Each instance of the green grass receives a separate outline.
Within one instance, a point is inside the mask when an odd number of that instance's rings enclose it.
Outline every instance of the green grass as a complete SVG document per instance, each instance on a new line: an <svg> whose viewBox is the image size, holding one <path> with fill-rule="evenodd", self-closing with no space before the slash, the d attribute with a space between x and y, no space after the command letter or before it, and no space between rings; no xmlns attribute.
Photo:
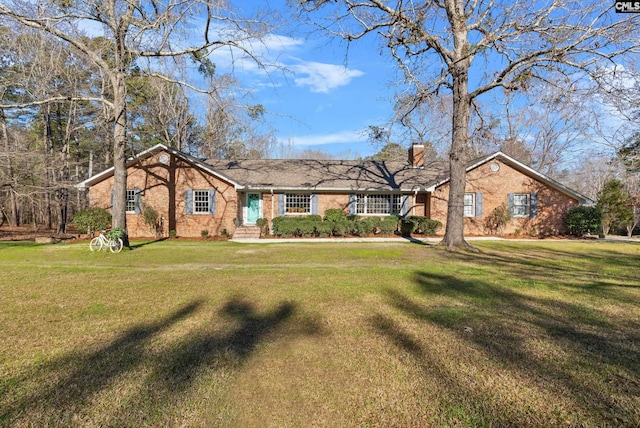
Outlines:
<svg viewBox="0 0 640 428"><path fill-rule="evenodd" d="M477 242L480 254L451 254L433 246L399 243L240 244L224 242L163 241L154 243L136 242L133 250L116 254L88 252L88 244L26 245L0 244L0 426L235 426L239 427L356 426L594 426L640 426L640 244L571 241Z"/></svg>

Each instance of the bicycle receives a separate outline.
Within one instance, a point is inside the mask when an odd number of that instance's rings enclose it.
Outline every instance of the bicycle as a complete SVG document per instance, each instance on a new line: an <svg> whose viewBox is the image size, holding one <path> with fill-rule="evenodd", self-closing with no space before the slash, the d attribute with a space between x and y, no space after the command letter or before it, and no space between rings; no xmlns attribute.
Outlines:
<svg viewBox="0 0 640 428"><path fill-rule="evenodd" d="M111 231L102 231L99 236L93 238L90 242L89 247L91 251L101 251L103 248L108 249L113 253L117 253L121 251L123 247L123 242L120 237L110 236Z"/></svg>

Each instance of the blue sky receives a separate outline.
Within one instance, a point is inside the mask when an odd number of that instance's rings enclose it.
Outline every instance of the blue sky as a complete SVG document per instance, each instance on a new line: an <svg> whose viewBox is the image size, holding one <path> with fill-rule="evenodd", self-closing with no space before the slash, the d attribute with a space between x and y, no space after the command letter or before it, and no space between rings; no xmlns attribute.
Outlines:
<svg viewBox="0 0 640 428"><path fill-rule="evenodd" d="M250 90L253 96L252 103L262 104L267 110L267 119L279 140L284 144L291 144L297 148L320 150L333 154L348 154L342 158L371 155L381 149L367 141L366 129L371 125L384 126L393 115L394 82L398 80L397 69L387 50L381 52L376 40L371 37L355 41L348 48L343 41L332 39L316 29L305 26L292 20L291 27L296 28L295 32L275 32L263 40L262 44L255 44L252 49L268 63L276 64L287 71L273 70L268 74L252 62L238 61L231 67L227 50L215 51L211 58L222 72L233 72L243 87ZM267 0L257 3L250 2L248 8L257 5L263 8L274 7L287 15L286 0ZM476 63L476 77L492 72L483 68L487 65L479 59ZM480 100L499 109L492 96L501 96L494 91Z"/></svg>
<svg viewBox="0 0 640 428"><path fill-rule="evenodd" d="M308 148L334 154L367 156L380 149L367 141L366 131L369 125L382 125L391 117L393 92L390 87L395 71L394 65L389 58L382 55L373 40L355 42L347 49L346 43L323 36L319 31L312 34L306 33L310 28L301 27L300 33L295 35L273 34L254 47L267 63L277 64L283 70L273 69L268 73L249 61L235 61L232 67L227 50L222 49L213 53L211 58L221 72L232 72L244 88L251 90L252 102L262 104L267 110L266 119L273 128L278 139L285 144L291 144L298 149ZM271 0L270 4L282 3Z"/></svg>

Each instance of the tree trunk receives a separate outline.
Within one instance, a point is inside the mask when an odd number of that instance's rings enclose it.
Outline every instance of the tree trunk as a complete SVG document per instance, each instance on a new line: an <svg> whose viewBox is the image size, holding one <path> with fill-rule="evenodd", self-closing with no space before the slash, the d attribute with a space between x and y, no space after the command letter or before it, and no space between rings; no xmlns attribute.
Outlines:
<svg viewBox="0 0 640 428"><path fill-rule="evenodd" d="M453 81L453 91L452 142L449 156L450 168L449 197L446 227L443 242L447 249L452 250L463 248L470 249L464 238L464 197L466 182L466 172L468 152L468 131L470 116L470 103L468 95L468 68L463 65L457 67L452 71Z"/></svg>
<svg viewBox="0 0 640 428"><path fill-rule="evenodd" d="M18 214L18 208L16 195L14 189L15 181L13 165L12 152L10 145L6 123L6 118L3 109L0 109L0 141L2 141L7 158L7 167L6 172L8 181L9 211L8 215L3 209L4 214L7 218L8 223L11 227L15 227L19 225Z"/></svg>
<svg viewBox="0 0 640 428"><path fill-rule="evenodd" d="M467 244L464 238L464 196L466 184L466 172L469 140L468 136L470 119L471 103L468 86L469 80L469 70L473 57L469 55L468 28L466 24L467 17L465 13L465 8L462 0L447 0L445 2L448 18L453 35L454 47L449 66L449 73L452 78L452 101L453 105L452 120L452 141L449 154L450 168L449 195L446 227L443 242L447 249L452 251L460 249L475 250Z"/></svg>
<svg viewBox="0 0 640 428"><path fill-rule="evenodd" d="M50 165L52 161L53 151L53 138L51 124L51 106L47 103L42 106L43 123L44 157L45 179L44 187L45 191L44 195L45 203L45 224L47 229L52 229L52 201L50 189L52 189L52 184L53 180L52 175L52 168Z"/></svg>
<svg viewBox="0 0 640 428"><path fill-rule="evenodd" d="M112 226L120 228L125 231L124 244L128 246L128 238L126 222L126 192L127 180L126 155L126 74L120 71L115 74L113 83L114 89L114 124L113 137L114 135L113 147L114 181L112 215Z"/></svg>

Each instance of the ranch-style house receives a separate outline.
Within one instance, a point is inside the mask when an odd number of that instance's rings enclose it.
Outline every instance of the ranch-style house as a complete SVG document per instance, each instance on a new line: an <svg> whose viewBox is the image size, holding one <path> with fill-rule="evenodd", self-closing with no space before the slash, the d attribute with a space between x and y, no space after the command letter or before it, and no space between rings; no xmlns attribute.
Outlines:
<svg viewBox="0 0 640 428"><path fill-rule="evenodd" d="M202 160L162 144L158 144L128 160L127 195L127 226L130 237L168 236L199 237L205 230L211 236L239 234L262 218L270 223L277 216L323 215L330 208L343 209L346 214L362 216L423 216L446 223L449 178L447 162L425 159L423 145L411 146L407 162L323 160ZM466 235L487 235L486 218L497 207L506 206L511 214L511 220L504 229L504 233L540 234L544 235L564 233L563 216L568 209L574 206L594 203L587 198L502 152L497 152L470 162L467 169L464 209ZM89 205L110 209L112 200L113 167L80 182L77 187L89 191ZM151 207L160 216L154 232L146 225L142 214L144 207Z"/></svg>

